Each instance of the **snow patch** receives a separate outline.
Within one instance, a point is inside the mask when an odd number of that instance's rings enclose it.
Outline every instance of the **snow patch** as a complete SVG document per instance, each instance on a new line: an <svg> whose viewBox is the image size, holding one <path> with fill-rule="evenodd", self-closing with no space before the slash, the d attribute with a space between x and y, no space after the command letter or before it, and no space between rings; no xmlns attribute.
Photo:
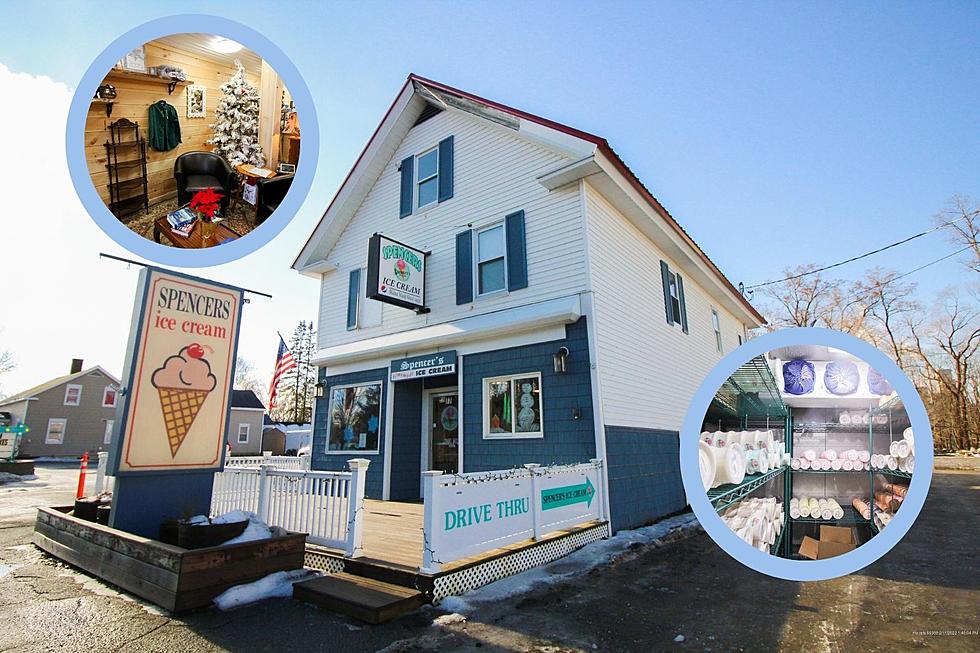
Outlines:
<svg viewBox="0 0 980 653"><path fill-rule="evenodd" d="M664 540L677 538L700 527L694 515L690 513L685 513L639 529L619 531L614 537L592 543L558 560L497 581L469 592L462 596L447 597L440 602L439 607L450 612L466 614L476 609L482 604L495 602L542 587L580 576L597 567L608 564L636 546L656 544Z"/></svg>
<svg viewBox="0 0 980 653"><path fill-rule="evenodd" d="M251 603L271 598L291 598L294 583L322 575L321 573L306 569L293 570L276 572L251 583L235 586L230 588L215 598L213 603L221 610L230 610Z"/></svg>
<svg viewBox="0 0 980 653"><path fill-rule="evenodd" d="M235 544L273 538L272 529L255 514L247 511L235 510L210 519L204 515L195 515L184 522L192 525L221 524L228 524L248 521L248 524L242 534L222 543L222 545Z"/></svg>
<svg viewBox="0 0 980 653"><path fill-rule="evenodd" d="M433 620L432 625L435 626L442 627L455 624L465 623L467 619L464 615L455 612L450 614L442 615Z"/></svg>
<svg viewBox="0 0 980 653"><path fill-rule="evenodd" d="M0 579L22 566L18 564L0 564Z"/></svg>

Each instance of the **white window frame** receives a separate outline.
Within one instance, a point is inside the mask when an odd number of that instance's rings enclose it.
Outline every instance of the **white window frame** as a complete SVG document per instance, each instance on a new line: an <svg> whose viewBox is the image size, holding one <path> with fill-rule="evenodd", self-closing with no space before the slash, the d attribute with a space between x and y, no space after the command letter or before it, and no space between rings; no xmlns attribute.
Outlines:
<svg viewBox="0 0 980 653"><path fill-rule="evenodd" d="M415 210L420 210L438 204L439 166L440 160L439 147L438 144L421 152L414 157L414 169L413 204L415 204ZM437 194L434 200L424 205L418 203L421 201L420 192L420 184L433 179L437 180L436 181ZM423 179L419 177L419 168L421 158L435 151L436 166L435 164L435 171L432 175L428 176Z"/></svg>
<svg viewBox="0 0 980 653"><path fill-rule="evenodd" d="M677 282L677 274L668 268L668 296L671 302L671 310L673 323L679 325L683 325L681 315L682 305L681 307L679 288Z"/></svg>
<svg viewBox="0 0 980 653"><path fill-rule="evenodd" d="M83 387L81 384L67 384L65 391L63 405L66 406L79 406L81 402ZM78 389L77 401L73 403L69 402L69 396L72 389Z"/></svg>
<svg viewBox="0 0 980 653"><path fill-rule="evenodd" d="M67 430L67 418L49 418L45 438L45 444L53 444L60 445L64 444L65 431ZM51 438L51 434L52 426L59 423L61 427L60 439L56 440Z"/></svg>
<svg viewBox="0 0 980 653"><path fill-rule="evenodd" d="M509 285L508 272L507 249L507 238L506 223L503 221L499 221L478 229L474 231L473 258L474 256L473 271L473 279L474 297L485 297L508 292ZM480 292L480 264L497 260L497 258L502 258L504 267L504 276L502 288L487 292ZM503 235L503 253L502 257L496 257L488 259L485 261L481 260L479 242L480 244L480 234L497 228L500 228Z"/></svg>
<svg viewBox="0 0 980 653"><path fill-rule="evenodd" d="M107 445L111 443L111 439L112 433L114 426L114 419L106 419L105 422L104 439L103 444Z"/></svg>
<svg viewBox="0 0 980 653"><path fill-rule="evenodd" d="M250 423L239 423L238 428L237 439L236 444L246 444L249 442L250 434ZM246 439L242 440L242 427L245 427L244 434Z"/></svg>
<svg viewBox="0 0 980 653"><path fill-rule="evenodd" d="M378 379L351 383L334 385L330 386L327 394L324 398L328 401L327 410L327 419L325 445L325 455L349 455L354 454L379 455L383 434L384 423L383 414L385 407L385 384L383 379ZM376 449L333 450L329 449L330 441L330 435L332 403L332 396L334 391L357 387L367 386L369 385L379 385L380 389L378 402L379 408L378 442Z"/></svg>
<svg viewBox="0 0 980 653"><path fill-rule="evenodd" d="M544 439L544 391L541 372L537 371L484 378L482 384L482 407L483 439ZM539 399L539 416L540 430L536 432L517 432L513 430L516 422L512 418L511 425L512 431L508 433L491 433L489 409L490 402L489 393L489 385L494 382L509 381L513 392L513 385L517 379L527 379L536 377L540 394Z"/></svg>
<svg viewBox="0 0 980 653"><path fill-rule="evenodd" d="M358 298L357 315L357 325L352 330L371 328L382 326L383 320L383 311L384 303L380 301L367 298L367 268L361 268L360 276L361 280Z"/></svg>
<svg viewBox="0 0 980 653"><path fill-rule="evenodd" d="M712 327L715 334L716 346L718 353L723 353L723 341L721 327L720 316L717 309L711 307L712 323Z"/></svg>
<svg viewBox="0 0 980 653"><path fill-rule="evenodd" d="M110 385L105 387L103 392L102 405L103 408L115 408L118 401L118 389ZM106 403L106 397L111 390L113 393L113 404Z"/></svg>

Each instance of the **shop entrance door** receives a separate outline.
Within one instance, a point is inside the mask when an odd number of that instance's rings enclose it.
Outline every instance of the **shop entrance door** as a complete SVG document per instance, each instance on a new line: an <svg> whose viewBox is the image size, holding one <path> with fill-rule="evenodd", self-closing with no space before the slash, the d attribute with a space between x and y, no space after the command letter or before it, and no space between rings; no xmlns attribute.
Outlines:
<svg viewBox="0 0 980 653"><path fill-rule="evenodd" d="M458 392L452 392L434 393L429 395L429 404L428 408L430 437L429 469L441 471L448 474L456 473L458 469L459 435L459 427Z"/></svg>

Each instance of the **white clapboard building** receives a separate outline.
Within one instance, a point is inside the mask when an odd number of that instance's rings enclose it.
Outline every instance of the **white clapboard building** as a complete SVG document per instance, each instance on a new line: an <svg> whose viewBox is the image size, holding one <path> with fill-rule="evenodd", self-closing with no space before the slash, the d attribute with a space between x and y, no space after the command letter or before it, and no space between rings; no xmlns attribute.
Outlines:
<svg viewBox="0 0 980 653"><path fill-rule="evenodd" d="M408 503L422 498L426 470L457 474L519 469L528 464L567 465L601 460L600 495L613 530L641 525L685 506L678 461L678 432L690 399L709 370L764 320L611 148L606 139L413 75L406 82L292 266L320 283L318 350L320 393L314 417L313 470L344 470L350 458L368 459L367 497ZM447 530L481 517L459 509L438 523Z"/></svg>

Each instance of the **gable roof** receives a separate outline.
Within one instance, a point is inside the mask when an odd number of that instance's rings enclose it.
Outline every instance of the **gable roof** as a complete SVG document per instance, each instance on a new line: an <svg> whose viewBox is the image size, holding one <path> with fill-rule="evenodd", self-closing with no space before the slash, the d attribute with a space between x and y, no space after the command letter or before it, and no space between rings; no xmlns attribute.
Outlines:
<svg viewBox="0 0 980 653"><path fill-rule="evenodd" d="M232 400L232 408L249 408L265 410L265 407L253 390L247 390L233 389Z"/></svg>
<svg viewBox="0 0 980 653"><path fill-rule="evenodd" d="M736 306L749 320L761 325L767 321L737 289L612 148L605 138L424 78L413 73L409 76L291 266L301 273L317 275L332 269L325 259L397 146L427 105L461 109L507 126L526 131L534 137L585 158L554 173L556 186L602 171L622 182L629 199L643 204L664 222L670 235L676 238L676 248L686 251L733 300Z"/></svg>
<svg viewBox="0 0 980 653"><path fill-rule="evenodd" d="M36 398L38 395L82 377L94 372L98 372L105 376L113 385L120 386L120 381L100 366L93 366L93 367L71 374L60 376L43 383L24 391L0 400L0 406L12 404L22 401Z"/></svg>

